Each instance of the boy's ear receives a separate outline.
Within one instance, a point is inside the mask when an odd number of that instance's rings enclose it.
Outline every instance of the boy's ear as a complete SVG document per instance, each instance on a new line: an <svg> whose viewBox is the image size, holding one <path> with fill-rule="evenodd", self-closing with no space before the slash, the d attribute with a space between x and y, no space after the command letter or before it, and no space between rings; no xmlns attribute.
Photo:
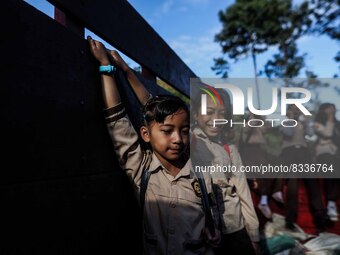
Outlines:
<svg viewBox="0 0 340 255"><path fill-rule="evenodd" d="M142 138L144 141L145 142L150 142L150 134L149 130L146 126L142 126L140 129L140 133Z"/></svg>

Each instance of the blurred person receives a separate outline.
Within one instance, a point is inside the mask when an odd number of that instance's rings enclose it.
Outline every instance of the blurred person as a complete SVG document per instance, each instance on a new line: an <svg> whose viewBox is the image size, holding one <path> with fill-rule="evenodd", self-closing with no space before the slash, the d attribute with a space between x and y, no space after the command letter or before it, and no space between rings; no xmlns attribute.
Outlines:
<svg viewBox="0 0 340 255"><path fill-rule="evenodd" d="M301 112L296 105L289 105L287 112L288 119L296 120L297 125L293 127L281 127L280 131L281 131L283 135L281 149L282 147L281 158L284 165L298 164L311 164L312 161L311 154L307 146L307 143L305 138L307 126L304 122L302 118ZM321 190L319 182L317 179L308 178L304 178L303 181L307 189L307 192L314 224L319 231L324 231L325 227L325 214L322 201ZM286 192L286 214L285 218L286 222L286 227L291 230L295 229L294 223L296 222L298 214L298 189L299 179L294 177L285 179L287 187Z"/></svg>
<svg viewBox="0 0 340 255"><path fill-rule="evenodd" d="M216 254L241 254L248 255L260 253L260 249L259 222L256 213L245 173L238 171L232 173L228 172L213 171L205 173L211 176L214 188L215 200L214 215L222 235L222 239L221 244L216 251ZM200 93L193 97L191 108L194 123L192 127L192 139L190 147L192 161L199 163L196 165L217 166L233 166L239 170L242 165L241 157L236 146L230 143L230 137L231 131L228 125L213 125L214 119L225 119L230 117L231 107L229 100L229 96L225 90L221 89L214 89L221 97L221 102L215 102L209 97L207 97L206 108L206 114L202 114L201 109L201 100Z"/></svg>
<svg viewBox="0 0 340 255"><path fill-rule="evenodd" d="M267 165L269 162L267 153L265 149L267 142L265 137L265 133L269 130L268 122L264 121L263 116L256 115L250 112L246 119L246 123L252 118L252 125L261 127L251 127L248 125L243 128L241 132L240 140L239 145L242 161L245 166L254 166ZM269 206L269 200L271 196L275 201L281 205L285 202L283 201L282 186L282 179L278 178L265 178L265 175L264 178L257 178L250 181L255 182L253 190L260 196L260 200L257 206L261 213L268 219L272 219L272 212ZM264 123L262 127L260 123Z"/></svg>
<svg viewBox="0 0 340 255"><path fill-rule="evenodd" d="M328 168L330 166L336 171L340 171L338 170L339 164L339 150L338 146L340 134L340 122L336 119L335 115L336 111L335 105L330 103L324 103L320 105L320 106L315 119L315 124L314 126L318 139L315 145L315 154L317 158L316 161L320 164L326 164ZM336 202L339 197L339 186L340 182L339 179L334 179L327 178L323 179L325 194L327 205L327 215L331 221L338 221L338 212Z"/></svg>

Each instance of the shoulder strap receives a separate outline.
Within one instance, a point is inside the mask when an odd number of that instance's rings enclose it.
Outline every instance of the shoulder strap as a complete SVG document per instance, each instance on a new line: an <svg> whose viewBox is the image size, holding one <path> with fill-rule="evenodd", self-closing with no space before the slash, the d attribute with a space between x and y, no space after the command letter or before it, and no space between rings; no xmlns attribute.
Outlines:
<svg viewBox="0 0 340 255"><path fill-rule="evenodd" d="M194 150L196 147L197 143L197 139L195 134L193 132L191 135L190 148Z"/></svg>
<svg viewBox="0 0 340 255"><path fill-rule="evenodd" d="M196 171L196 176L198 180L201 191L201 198L206 219L206 224L208 228L210 233L214 236L215 236L215 225L213 217L211 212L211 208L210 204L207 190L205 182L203 175L199 170L197 173Z"/></svg>
<svg viewBox="0 0 340 255"><path fill-rule="evenodd" d="M142 214L143 216L144 212L145 195L147 188L150 177L151 174L148 169L145 169L142 175L140 189L140 203Z"/></svg>

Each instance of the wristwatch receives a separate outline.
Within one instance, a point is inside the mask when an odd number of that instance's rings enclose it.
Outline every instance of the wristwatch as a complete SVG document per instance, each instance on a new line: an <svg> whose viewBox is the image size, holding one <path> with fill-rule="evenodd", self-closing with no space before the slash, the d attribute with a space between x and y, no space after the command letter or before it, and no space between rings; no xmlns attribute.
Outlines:
<svg viewBox="0 0 340 255"><path fill-rule="evenodd" d="M115 72L116 71L116 67L111 65L107 65L105 66L99 66L99 72L105 74L110 74Z"/></svg>

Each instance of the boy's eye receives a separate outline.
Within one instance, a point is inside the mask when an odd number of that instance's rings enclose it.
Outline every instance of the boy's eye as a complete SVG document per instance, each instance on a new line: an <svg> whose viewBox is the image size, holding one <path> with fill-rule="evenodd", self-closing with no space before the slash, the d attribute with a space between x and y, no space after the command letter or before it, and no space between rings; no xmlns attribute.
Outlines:
<svg viewBox="0 0 340 255"><path fill-rule="evenodd" d="M212 115L216 112L213 111L207 111L207 115Z"/></svg>
<svg viewBox="0 0 340 255"><path fill-rule="evenodd" d="M170 130L161 130L162 133L169 134L173 131Z"/></svg>
<svg viewBox="0 0 340 255"><path fill-rule="evenodd" d="M182 133L187 134L189 133L189 129L187 128L186 128L182 130Z"/></svg>

